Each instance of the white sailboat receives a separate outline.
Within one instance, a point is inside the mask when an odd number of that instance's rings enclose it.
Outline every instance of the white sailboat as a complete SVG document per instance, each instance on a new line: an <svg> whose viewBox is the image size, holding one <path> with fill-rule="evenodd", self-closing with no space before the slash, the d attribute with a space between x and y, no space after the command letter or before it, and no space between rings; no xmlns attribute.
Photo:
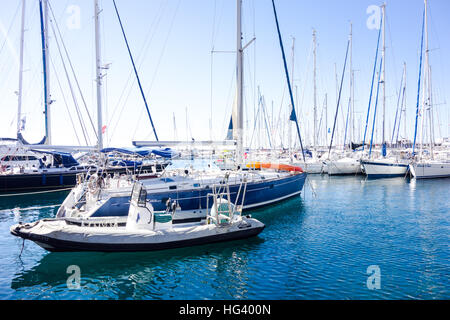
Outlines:
<svg viewBox="0 0 450 320"><path fill-rule="evenodd" d="M379 178L400 177L404 177L408 170L408 160L404 157L396 156L393 152L388 156L385 149L386 143L385 113L386 105L386 91L385 93L386 75L385 69L386 61L386 39L385 35L386 17L386 4L381 5L382 13L382 26L383 42L381 63L383 68L381 73L382 77L380 82L382 83L383 93L382 102L383 100L382 143L382 149L379 158L373 159L371 158L372 152L369 152L369 158L361 158L361 165L364 172L368 178ZM403 79L404 83L406 83L406 66L404 66Z"/></svg>
<svg viewBox="0 0 450 320"><path fill-rule="evenodd" d="M423 79L424 84L423 88L421 108L421 138L420 151L410 165L410 170L413 177L417 179L436 178L441 178L450 177L450 161L449 152L447 151L436 153L434 149L434 134L433 111L432 90L431 81L432 79L429 58L428 25L428 1L424 0L425 7L424 12L425 55L425 62L423 70L424 74ZM428 143L429 149L425 155L424 149L425 145L425 135L424 128L426 120L428 120L429 133L429 139ZM416 116L416 129L418 120Z"/></svg>

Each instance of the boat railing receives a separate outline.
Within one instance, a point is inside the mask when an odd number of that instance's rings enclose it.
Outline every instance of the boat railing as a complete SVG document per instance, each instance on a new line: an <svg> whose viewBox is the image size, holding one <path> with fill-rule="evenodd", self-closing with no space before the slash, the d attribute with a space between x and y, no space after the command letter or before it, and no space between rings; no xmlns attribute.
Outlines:
<svg viewBox="0 0 450 320"><path fill-rule="evenodd" d="M230 224L235 215L241 215L243 207L247 185L247 177L245 176L241 181L234 204L231 200L231 195L228 180L230 174L226 174L224 180L227 183L212 187L213 193L208 193L206 197L207 203L207 224L213 223L219 226L226 226ZM210 208L210 198L212 198L212 204ZM240 205L239 203L239 199L241 199Z"/></svg>

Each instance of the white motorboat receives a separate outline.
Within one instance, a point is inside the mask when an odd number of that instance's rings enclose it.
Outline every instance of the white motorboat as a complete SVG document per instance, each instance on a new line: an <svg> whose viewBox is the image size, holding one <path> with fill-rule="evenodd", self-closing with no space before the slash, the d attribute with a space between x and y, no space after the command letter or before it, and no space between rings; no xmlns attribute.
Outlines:
<svg viewBox="0 0 450 320"><path fill-rule="evenodd" d="M160 223L156 221L152 205L147 200L147 192L140 182L135 182L133 189L128 217L100 218L75 219L69 218L44 219L31 223L13 225L10 229L11 234L34 242L48 251L101 251L105 252L138 251L149 251L183 247L218 242L242 239L257 235L264 229L265 225L256 219L241 216L242 206L233 206L226 193L216 194L209 194L213 199L213 205L206 215L206 219L198 223L172 224L172 222Z"/></svg>

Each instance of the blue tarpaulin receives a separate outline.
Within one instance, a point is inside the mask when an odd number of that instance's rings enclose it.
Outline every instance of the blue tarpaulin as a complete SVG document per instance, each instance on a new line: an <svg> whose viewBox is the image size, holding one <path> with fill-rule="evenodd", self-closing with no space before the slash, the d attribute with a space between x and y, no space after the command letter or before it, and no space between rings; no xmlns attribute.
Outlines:
<svg viewBox="0 0 450 320"><path fill-rule="evenodd" d="M105 148L100 151L100 152L105 153L110 153L114 152L131 155L148 156L151 152L152 151L144 149L140 149L134 148L135 149L125 148Z"/></svg>
<svg viewBox="0 0 450 320"><path fill-rule="evenodd" d="M152 150L140 148L105 148L100 151L103 153L110 153L114 152L131 155L138 155L143 157L147 156L151 153L166 158L171 158L176 154L173 150L169 148L159 149L154 149Z"/></svg>
<svg viewBox="0 0 450 320"><path fill-rule="evenodd" d="M69 168L74 166L78 166L80 164L73 158L72 154L64 152L46 151L32 150L33 152L47 154L52 155L54 160L53 161L53 165L56 166L62 166L66 168Z"/></svg>

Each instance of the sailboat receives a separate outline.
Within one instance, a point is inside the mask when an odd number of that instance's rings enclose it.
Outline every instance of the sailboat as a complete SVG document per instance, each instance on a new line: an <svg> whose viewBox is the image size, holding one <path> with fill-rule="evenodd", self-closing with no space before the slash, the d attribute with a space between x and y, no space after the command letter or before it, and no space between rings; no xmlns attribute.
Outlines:
<svg viewBox="0 0 450 320"><path fill-rule="evenodd" d="M226 183L230 190L230 200L234 202L242 202L243 210L269 205L290 198L297 196L301 193L307 175L299 168L294 170L290 167L271 167L258 170L248 170L244 164L243 127L243 52L241 22L241 12L242 0L237 0L237 66L236 79L237 85L236 102L234 107L232 120L233 136L236 142L236 169L227 171L220 170L212 161L199 159L192 161L174 161L166 168L159 178L142 181L147 191L147 198L156 210L165 210L170 203L174 202L179 209L174 217L174 223L190 222L205 219L208 206L207 195L222 187ZM84 217L126 216L128 213L133 177L105 177L93 175L81 178L79 184L72 190L58 210L57 217ZM140 146L154 145L156 142L138 142L134 141L133 145ZM247 183L245 192L239 192L244 179Z"/></svg>
<svg viewBox="0 0 450 320"><path fill-rule="evenodd" d="M415 157L410 165L410 170L413 177L417 179L436 178L443 178L450 177L450 163L449 152L445 150L438 152L434 151L434 134L433 111L432 88L431 83L432 79L431 74L431 69L429 57L428 28L428 1L424 0L424 19L422 33L422 48L423 50L423 40L425 35L425 63L423 69L424 74L423 78L422 108L419 108L419 100L417 103L415 130L413 153ZM421 121L421 141L419 154L415 154L417 131L419 117L419 113ZM424 150L425 144L424 131L426 119L428 120L429 134L429 148L427 157ZM419 94L420 92L420 80L421 68L419 75ZM423 52L422 49L421 56Z"/></svg>
<svg viewBox="0 0 450 320"><path fill-rule="evenodd" d="M325 163L325 169L329 176L340 175L355 175L361 173L361 166L359 161L353 151L350 152L345 149L346 147L344 142L344 150L335 149L333 154L331 153L332 149L334 135L336 128L337 119L341 97L343 82L344 79L348 56L350 56L350 66L349 71L350 77L350 92L349 107L351 106L352 98L353 79L352 60L352 26L351 24L349 38L347 44L346 54L345 59L338 96L335 117L329 149L328 153L328 157Z"/></svg>
<svg viewBox="0 0 450 320"><path fill-rule="evenodd" d="M155 161L157 150L151 150L142 155L142 151L138 152L124 149L116 150L102 149L101 100L99 103L99 123L97 135L99 141L96 147L83 147L55 146L51 145L52 140L50 110L51 102L49 86L49 52L48 35L49 5L48 0L39 0L39 7L42 47L45 127L45 134L42 140L36 144L32 144L25 140L22 133L24 126L22 118L22 84L24 45L26 0L22 0L22 12L20 45L19 74L17 139L8 139L14 143L0 148L0 193L27 193L71 188L77 184L77 174L94 173L100 169L119 174L125 174L130 170L134 172L150 172L151 178L168 164L159 156L160 161ZM100 166L97 160L93 163L84 162L74 158L72 154L74 150L88 152L95 150L107 155ZM111 151L116 155L120 154L134 157L133 162L122 159L112 158ZM102 85L99 80L98 86Z"/></svg>
<svg viewBox="0 0 450 320"><path fill-rule="evenodd" d="M386 17L386 6L384 3L381 7L382 11L382 30L383 38L382 55L380 63L380 69L382 66L382 71L379 75L380 78L379 83L381 83L383 88L383 95L382 99L383 103L382 142L382 148L380 157L376 159L371 159L372 153L373 136L370 144L369 159L361 159L361 165L365 174L366 174L368 178L378 178L405 177L408 170L408 160L405 156L395 155L392 153L388 156L386 150L385 110L386 100L385 86L386 82L385 63L386 65L386 47L385 43L386 39L385 35ZM406 66L404 66L403 80L406 85ZM375 126L376 110L375 111L373 131L375 130ZM378 99L378 93L379 85L378 83L377 94ZM377 99L376 104L379 103ZM400 90L404 93L405 91Z"/></svg>

